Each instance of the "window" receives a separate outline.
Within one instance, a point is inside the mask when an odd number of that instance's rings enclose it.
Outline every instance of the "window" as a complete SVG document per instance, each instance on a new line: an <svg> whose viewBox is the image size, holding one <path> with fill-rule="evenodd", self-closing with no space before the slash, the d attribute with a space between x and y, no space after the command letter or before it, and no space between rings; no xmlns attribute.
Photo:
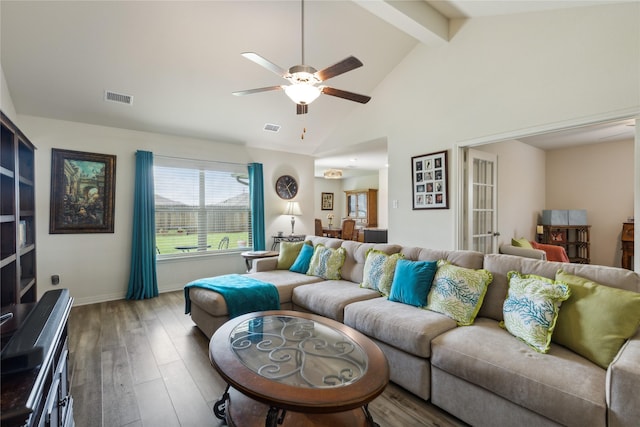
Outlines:
<svg viewBox="0 0 640 427"><path fill-rule="evenodd" d="M159 256L199 254L208 251L222 251L238 248L247 248L252 247L250 202L247 165L183 159L155 156L154 160L156 245Z"/></svg>

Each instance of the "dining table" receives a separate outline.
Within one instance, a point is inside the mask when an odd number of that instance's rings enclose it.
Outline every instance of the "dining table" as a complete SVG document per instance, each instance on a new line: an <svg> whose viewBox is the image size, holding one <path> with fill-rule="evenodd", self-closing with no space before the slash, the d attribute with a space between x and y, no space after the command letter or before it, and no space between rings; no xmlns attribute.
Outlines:
<svg viewBox="0 0 640 427"><path fill-rule="evenodd" d="M322 230L324 236L336 238L341 238L341 232L342 232L341 228L327 227L323 227Z"/></svg>

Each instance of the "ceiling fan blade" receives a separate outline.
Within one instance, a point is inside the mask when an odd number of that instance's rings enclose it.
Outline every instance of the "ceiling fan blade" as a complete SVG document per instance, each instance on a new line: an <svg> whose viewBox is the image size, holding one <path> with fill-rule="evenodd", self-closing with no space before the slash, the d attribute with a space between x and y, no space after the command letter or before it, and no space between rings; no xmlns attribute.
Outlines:
<svg viewBox="0 0 640 427"><path fill-rule="evenodd" d="M324 81L362 66L363 64L362 62L353 56L349 56L349 57L337 63L317 72L316 74L321 81Z"/></svg>
<svg viewBox="0 0 640 427"><path fill-rule="evenodd" d="M296 114L300 115L301 114L307 114L308 112L308 104L296 104Z"/></svg>
<svg viewBox="0 0 640 427"><path fill-rule="evenodd" d="M277 65L269 61L256 53L252 52L246 52L241 54L242 56L269 70L278 75L284 78L288 73L288 71Z"/></svg>
<svg viewBox="0 0 640 427"><path fill-rule="evenodd" d="M321 87L322 93L333 96L365 104L371 99L371 97L364 95L333 88L325 86Z"/></svg>
<svg viewBox="0 0 640 427"><path fill-rule="evenodd" d="M269 91L280 90L282 89L282 86L271 86L269 87L265 87L248 90L238 91L232 93L233 95L240 96L246 95L263 92Z"/></svg>

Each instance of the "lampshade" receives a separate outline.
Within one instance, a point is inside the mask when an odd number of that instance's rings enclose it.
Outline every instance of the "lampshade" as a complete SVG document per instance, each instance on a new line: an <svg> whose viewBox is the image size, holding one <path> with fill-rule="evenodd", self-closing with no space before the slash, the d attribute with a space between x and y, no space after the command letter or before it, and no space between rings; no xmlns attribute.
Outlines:
<svg viewBox="0 0 640 427"><path fill-rule="evenodd" d="M297 83L295 84L289 85L284 88L286 94L294 103L299 104L309 104L313 102L319 96L321 92L320 88L310 84L306 83Z"/></svg>
<svg viewBox="0 0 640 427"><path fill-rule="evenodd" d="M287 204L284 212L282 213L285 215L297 216L302 214L300 208L299 203L297 202L287 202Z"/></svg>
<svg viewBox="0 0 640 427"><path fill-rule="evenodd" d="M343 173L341 170L337 169L330 169L324 171L324 178L329 179L338 179L342 177Z"/></svg>

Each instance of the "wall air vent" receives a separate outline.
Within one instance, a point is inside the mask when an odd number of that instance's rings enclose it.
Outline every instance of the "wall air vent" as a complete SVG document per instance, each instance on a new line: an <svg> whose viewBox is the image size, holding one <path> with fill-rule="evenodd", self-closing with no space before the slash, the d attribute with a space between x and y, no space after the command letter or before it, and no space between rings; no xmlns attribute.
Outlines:
<svg viewBox="0 0 640 427"><path fill-rule="evenodd" d="M104 97L105 101L108 101L131 105L133 104L133 96L129 95L122 94L111 91L105 90L105 94Z"/></svg>
<svg viewBox="0 0 640 427"><path fill-rule="evenodd" d="M279 132L281 126L276 124L265 123L263 130L265 131L272 132Z"/></svg>

